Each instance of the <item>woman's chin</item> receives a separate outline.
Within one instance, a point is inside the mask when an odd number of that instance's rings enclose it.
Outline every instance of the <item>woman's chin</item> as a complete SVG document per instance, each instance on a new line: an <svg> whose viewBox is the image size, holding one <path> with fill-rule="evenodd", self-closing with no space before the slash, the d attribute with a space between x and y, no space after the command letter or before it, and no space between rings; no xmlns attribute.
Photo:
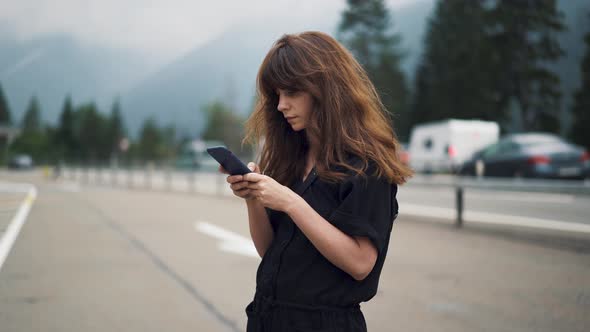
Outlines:
<svg viewBox="0 0 590 332"><path fill-rule="evenodd" d="M304 129L302 126L296 125L291 125L292 130L296 132L298 132Z"/></svg>

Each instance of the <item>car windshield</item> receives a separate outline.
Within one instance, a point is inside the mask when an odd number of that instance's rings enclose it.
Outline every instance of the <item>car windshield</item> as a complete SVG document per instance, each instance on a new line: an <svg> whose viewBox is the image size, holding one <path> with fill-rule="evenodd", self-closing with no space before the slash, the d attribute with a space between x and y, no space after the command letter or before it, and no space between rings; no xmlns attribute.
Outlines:
<svg viewBox="0 0 590 332"><path fill-rule="evenodd" d="M576 148L570 144L563 142L552 142L548 144L533 144L526 146L527 151L531 153L537 153L542 154L564 152L576 152Z"/></svg>
<svg viewBox="0 0 590 332"><path fill-rule="evenodd" d="M565 144L559 137L550 135L527 135L525 136L515 136L513 140L518 144L526 147L538 145L555 144Z"/></svg>

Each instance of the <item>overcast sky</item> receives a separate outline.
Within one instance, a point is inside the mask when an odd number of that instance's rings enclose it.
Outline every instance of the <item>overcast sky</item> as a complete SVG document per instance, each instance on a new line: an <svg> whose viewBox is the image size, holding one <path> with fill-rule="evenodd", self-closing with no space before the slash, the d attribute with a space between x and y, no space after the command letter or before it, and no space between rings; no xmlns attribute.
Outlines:
<svg viewBox="0 0 590 332"><path fill-rule="evenodd" d="M217 36L232 25L248 22L263 21L271 17L277 19L289 17L304 21L321 19L324 13L340 13L345 7L345 0L218 0L207 1L199 0L0 0L0 27L8 28L9 33L20 40L25 40L49 34L60 34L64 33L73 37L78 41L87 44L145 51L162 59L177 56ZM417 0L386 0L389 7L395 9Z"/></svg>

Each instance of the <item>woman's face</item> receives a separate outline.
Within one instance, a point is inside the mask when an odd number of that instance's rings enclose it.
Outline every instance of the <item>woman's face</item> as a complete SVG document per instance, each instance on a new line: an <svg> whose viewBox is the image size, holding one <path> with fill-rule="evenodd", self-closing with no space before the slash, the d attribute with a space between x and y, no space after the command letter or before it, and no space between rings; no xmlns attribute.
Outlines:
<svg viewBox="0 0 590 332"><path fill-rule="evenodd" d="M281 89L277 89L277 93L279 100L277 108L283 115L285 119L291 126L294 131L299 131L305 129L309 124L311 112L313 108L313 97L309 93L302 91L294 91Z"/></svg>

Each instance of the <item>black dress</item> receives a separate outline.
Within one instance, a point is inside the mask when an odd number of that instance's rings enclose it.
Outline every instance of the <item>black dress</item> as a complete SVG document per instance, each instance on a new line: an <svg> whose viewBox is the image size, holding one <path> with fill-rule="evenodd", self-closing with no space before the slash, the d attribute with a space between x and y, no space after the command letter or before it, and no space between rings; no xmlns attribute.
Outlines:
<svg viewBox="0 0 590 332"><path fill-rule="evenodd" d="M363 281L358 281L328 261L310 242L287 214L278 211L266 209L274 232L274 238L259 266L256 279L256 293L254 299L245 309L248 316L247 332L327 331L354 332L367 330L359 304L369 300L376 294L380 275L386 255L392 227L398 211L396 198L397 186L373 175L361 176L351 174L343 181L337 184L325 182L318 178L313 169L306 180L293 184L292 189L305 199L307 203L325 219L347 235L368 237L378 250L378 257L371 273ZM374 168L371 163L367 173L372 174Z"/></svg>

